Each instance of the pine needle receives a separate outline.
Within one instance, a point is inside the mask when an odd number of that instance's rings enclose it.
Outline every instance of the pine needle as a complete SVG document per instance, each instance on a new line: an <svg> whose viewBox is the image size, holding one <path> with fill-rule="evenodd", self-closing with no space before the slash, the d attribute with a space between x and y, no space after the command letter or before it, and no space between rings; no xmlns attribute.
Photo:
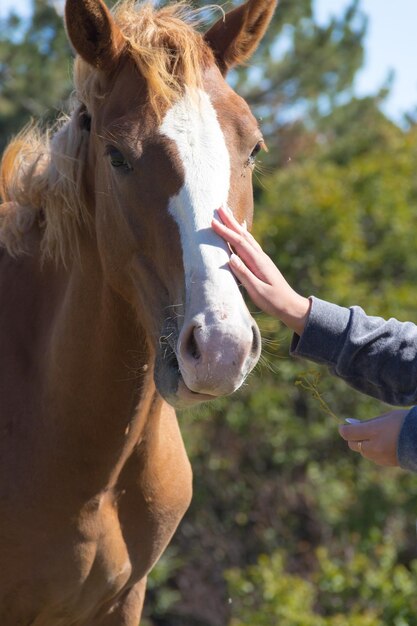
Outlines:
<svg viewBox="0 0 417 626"><path fill-rule="evenodd" d="M328 415L337 420L337 422L341 422L341 420L334 412L328 404L320 391L319 386L321 375L320 371L314 370L308 371L300 374L300 378L296 380L295 385L310 393L313 398L318 402L323 412Z"/></svg>

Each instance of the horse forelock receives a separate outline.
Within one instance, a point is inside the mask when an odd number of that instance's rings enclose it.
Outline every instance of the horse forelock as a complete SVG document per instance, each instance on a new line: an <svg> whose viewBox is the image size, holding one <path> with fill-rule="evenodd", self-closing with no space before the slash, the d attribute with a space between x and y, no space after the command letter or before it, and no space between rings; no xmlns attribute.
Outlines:
<svg viewBox="0 0 417 626"><path fill-rule="evenodd" d="M201 87L204 68L215 61L213 53L196 27L201 20L201 10L191 8L184 1L156 10L150 2L138 3L133 0L121 0L113 10L114 18L127 42L126 51L147 83L148 103L160 119L167 108L183 94L185 87L194 88ZM94 100L103 96L102 85L98 72L78 56L75 63L75 85L80 98L90 108ZM105 91L109 88L106 84Z"/></svg>

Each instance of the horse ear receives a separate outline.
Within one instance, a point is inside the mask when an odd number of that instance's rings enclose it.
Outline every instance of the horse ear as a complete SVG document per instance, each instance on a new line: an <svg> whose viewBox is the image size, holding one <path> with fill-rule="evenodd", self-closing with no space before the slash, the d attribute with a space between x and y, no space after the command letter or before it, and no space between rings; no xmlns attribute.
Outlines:
<svg viewBox="0 0 417 626"><path fill-rule="evenodd" d="M205 39L214 52L217 63L224 76L230 68L246 61L254 52L265 32L273 15L278 0L248 0L246 3L230 11L210 28L205 35Z"/></svg>
<svg viewBox="0 0 417 626"><path fill-rule="evenodd" d="M100 69L109 70L113 67L120 56L126 44L125 38L102 0L67 0L65 7L65 20L68 37L76 52L89 64Z"/></svg>

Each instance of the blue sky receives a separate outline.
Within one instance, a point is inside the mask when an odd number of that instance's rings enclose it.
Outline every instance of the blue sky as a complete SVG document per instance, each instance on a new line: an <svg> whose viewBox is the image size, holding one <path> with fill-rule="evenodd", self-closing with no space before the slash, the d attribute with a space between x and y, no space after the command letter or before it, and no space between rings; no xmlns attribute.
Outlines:
<svg viewBox="0 0 417 626"><path fill-rule="evenodd" d="M390 69L395 70L395 79L391 95L384 107L385 112L396 120L400 120L403 113L414 109L417 105L417 39L416 35L417 23L417 0L361 0L360 5L364 13L370 17L366 42L366 56L364 68L357 77L356 90L359 95L375 92L384 82ZM338 15L349 4L349 0L315 0L315 9L318 19L326 21L331 14ZM0 16L4 16L11 8L24 14L28 14L31 4L31 0L1 0Z"/></svg>
<svg viewBox="0 0 417 626"><path fill-rule="evenodd" d="M368 30L365 49L365 64L363 70L357 75L356 90L358 94L363 95L377 90L384 82L390 69L395 70L395 78L391 94L384 108L385 112L395 119L400 121L402 113L415 109L417 105L417 39L416 35L417 23L417 0L361 0L360 5L363 11L369 18ZM337 15L349 4L348 0L315 0L315 8L318 19L324 21L332 14Z"/></svg>

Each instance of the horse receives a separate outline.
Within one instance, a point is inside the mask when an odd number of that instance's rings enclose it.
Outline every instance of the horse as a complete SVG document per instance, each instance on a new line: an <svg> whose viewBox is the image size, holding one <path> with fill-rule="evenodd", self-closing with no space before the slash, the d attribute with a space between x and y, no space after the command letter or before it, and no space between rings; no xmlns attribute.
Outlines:
<svg viewBox="0 0 417 626"><path fill-rule="evenodd" d="M122 0L111 13L101 0L66 0L65 17L67 33L75 54L74 71L75 93L71 115L46 132L32 125L11 141L4 155L1 172L0 243L0 435L0 623L4 626L138 626L142 612L147 576L164 550L191 501L192 475L174 410L230 394L240 387L260 357L260 334L228 265L230 250L209 226L217 208L227 204L241 223L252 224L253 203L251 175L256 155L263 145L262 133L246 102L224 80L229 69L248 60L268 26L275 7L274 0L250 0L225 14L204 33L196 22L199 13L182 4L159 8Z"/></svg>

